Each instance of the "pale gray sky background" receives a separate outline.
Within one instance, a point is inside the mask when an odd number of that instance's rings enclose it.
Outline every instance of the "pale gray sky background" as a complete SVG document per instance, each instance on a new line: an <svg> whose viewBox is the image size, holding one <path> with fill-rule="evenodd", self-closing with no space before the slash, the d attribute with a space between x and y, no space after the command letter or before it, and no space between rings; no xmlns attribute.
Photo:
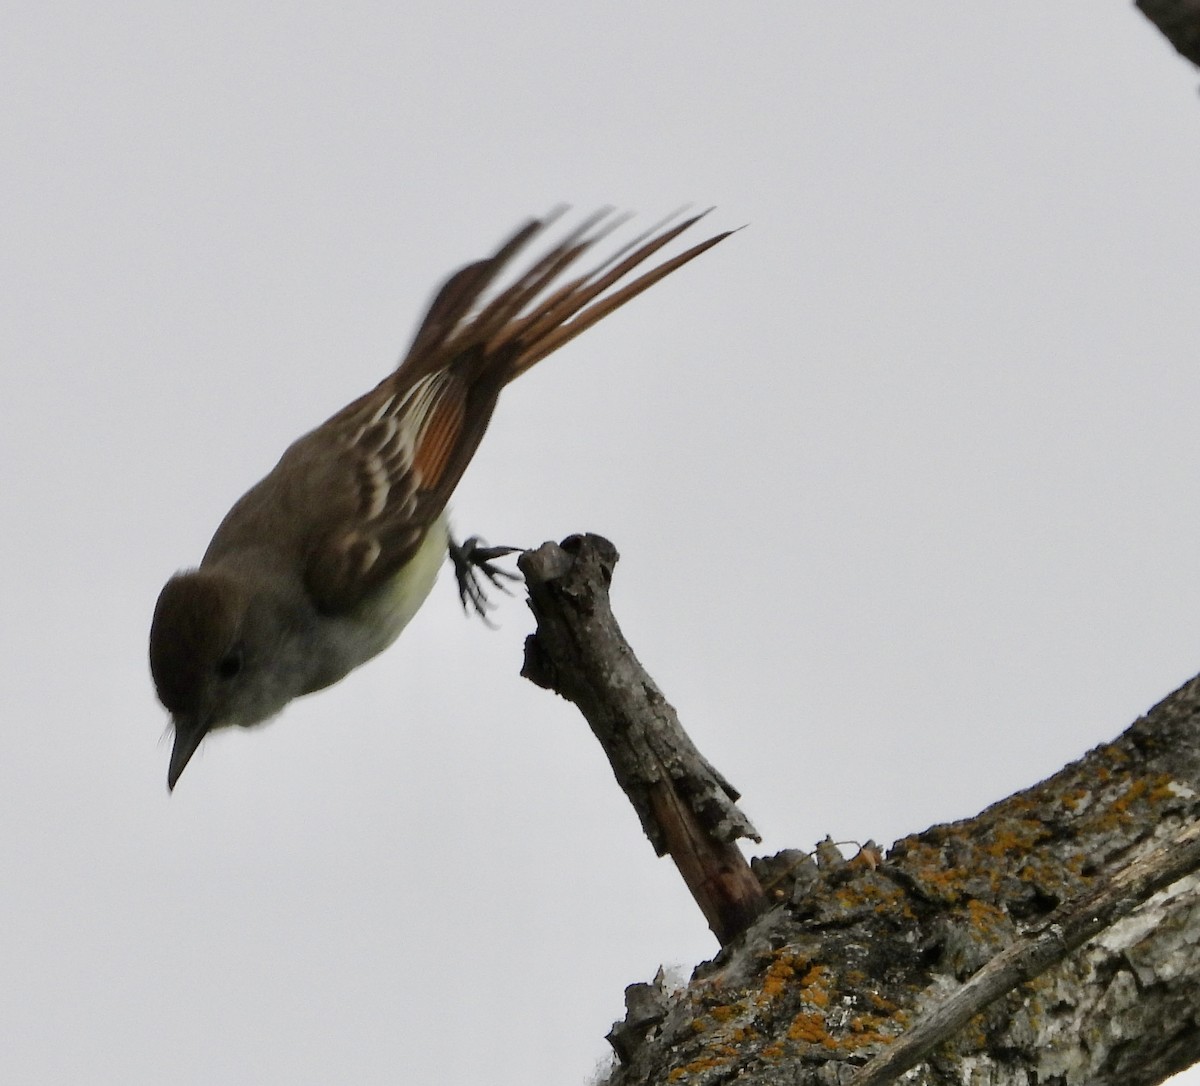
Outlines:
<svg viewBox="0 0 1200 1086"><path fill-rule="evenodd" d="M164 724L144 661L149 616L163 580L198 559L223 512L298 437L391 368L441 278L553 204L634 208L647 224L684 201L718 205L712 228L749 227L554 357L508 393L454 504L459 528L520 545L597 529L623 551L614 598L627 633L705 753L739 786L769 849L902 834L973 813L1113 735L1200 668L1200 481L1196 194L1200 189L1198 76L1127 3L608 4L604 5L140 4L9 4L0 22L0 380L0 471L6 515L0 754L0 1076L10 1083L581 1083L604 1057L625 984L708 957L716 947L669 862L655 860L589 732L570 707L517 677L530 618L519 599L503 604L498 633L462 619L448 574L398 646L330 691L296 703L272 726L210 741L168 797Z"/></svg>

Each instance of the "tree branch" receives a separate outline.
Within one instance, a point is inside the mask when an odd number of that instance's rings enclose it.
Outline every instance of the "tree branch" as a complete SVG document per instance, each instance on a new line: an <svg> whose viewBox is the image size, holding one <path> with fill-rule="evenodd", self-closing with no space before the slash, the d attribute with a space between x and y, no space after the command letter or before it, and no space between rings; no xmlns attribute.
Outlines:
<svg viewBox="0 0 1200 1086"><path fill-rule="evenodd" d="M525 577L538 630L527 639L523 676L575 703L587 719L658 855L670 853L715 935L723 945L745 928L766 906L763 891L735 842L739 836L759 840L754 827L736 805L738 793L694 747L672 708L627 644L611 609L608 592L618 555L612 544L598 536L578 535L523 553L517 563Z"/></svg>

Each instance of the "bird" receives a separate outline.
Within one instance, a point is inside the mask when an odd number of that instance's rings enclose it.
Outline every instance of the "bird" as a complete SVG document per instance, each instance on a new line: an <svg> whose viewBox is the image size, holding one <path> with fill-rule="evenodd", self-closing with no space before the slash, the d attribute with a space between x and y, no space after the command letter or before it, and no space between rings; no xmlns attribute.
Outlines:
<svg viewBox="0 0 1200 1086"><path fill-rule="evenodd" d="M173 739L167 781L170 792L206 736L222 728L256 726L276 716L291 700L332 685L392 644L428 596L446 556L453 562L463 605L485 615L484 580L500 587L508 573L494 563L516 548L484 546L476 537L458 545L448 527L447 503L481 441L503 387L604 317L733 233L719 233L629 279L632 272L708 213L666 221L638 236L591 270L569 277L585 254L626 220L606 210L592 214L502 287L496 281L562 213L529 219L488 256L454 272L437 291L401 363L379 384L290 445L274 468L233 505L216 530L198 566L172 575L157 598L149 638L149 662L156 694L170 716Z"/></svg>

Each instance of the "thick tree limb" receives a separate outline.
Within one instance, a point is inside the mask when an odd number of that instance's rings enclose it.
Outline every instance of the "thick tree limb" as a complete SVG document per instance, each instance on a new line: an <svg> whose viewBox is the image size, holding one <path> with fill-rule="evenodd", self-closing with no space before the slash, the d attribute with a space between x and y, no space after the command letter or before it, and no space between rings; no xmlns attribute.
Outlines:
<svg viewBox="0 0 1200 1086"><path fill-rule="evenodd" d="M579 707L606 752L618 782L635 807L644 830L659 855L670 853L717 938L724 944L744 929L766 906L763 891L735 842L739 836L759 840L753 826L735 804L739 794L693 746L672 708L626 643L610 607L608 589L618 555L611 542L586 534L524 553L517 562L526 580L538 631L527 639L524 677L569 699Z"/></svg>
<svg viewBox="0 0 1200 1086"><path fill-rule="evenodd" d="M1182 877L1096 934L1153 887L1191 868L1200 813L1200 682L1197 678L1163 701L1113 743L1102 745L1048 780L965 821L903 839L883 858L872 845L848 862L827 841L812 858L794 851L756 864L777 905L679 991L634 991L639 1020L613 1029L622 1061L607 1080L610 1086L733 1083L748 1086L848 1085L861 1068L972 982L981 988L1001 978L969 1020L904 1077L905 1083L936 1084L1150 1086L1200 1058L1200 876ZM1080 947L1064 957L1058 939ZM1062 958L1043 972L1045 958Z"/></svg>
<svg viewBox="0 0 1200 1086"><path fill-rule="evenodd" d="M1032 980L1145 902L1150 896L1200 869L1200 821L1186 825L1153 853L1132 862L1079 901L1064 909L992 959L953 994L889 1048L879 1054L851 1080L849 1086L883 1086L923 1060L938 1044L948 1040L977 1013L1021 984Z"/></svg>

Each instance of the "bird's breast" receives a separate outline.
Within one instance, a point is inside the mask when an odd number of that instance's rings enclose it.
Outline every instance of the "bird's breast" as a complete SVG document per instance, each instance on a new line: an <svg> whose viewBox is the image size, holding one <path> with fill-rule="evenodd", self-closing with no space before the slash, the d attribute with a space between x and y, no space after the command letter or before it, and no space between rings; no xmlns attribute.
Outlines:
<svg viewBox="0 0 1200 1086"><path fill-rule="evenodd" d="M336 620L328 619L320 627L324 646L313 656L323 661L323 668L305 688L306 693L329 686L391 645L420 608L431 591L447 552L448 538L447 516L443 514L427 531L424 539L412 558L386 582L348 614Z"/></svg>

